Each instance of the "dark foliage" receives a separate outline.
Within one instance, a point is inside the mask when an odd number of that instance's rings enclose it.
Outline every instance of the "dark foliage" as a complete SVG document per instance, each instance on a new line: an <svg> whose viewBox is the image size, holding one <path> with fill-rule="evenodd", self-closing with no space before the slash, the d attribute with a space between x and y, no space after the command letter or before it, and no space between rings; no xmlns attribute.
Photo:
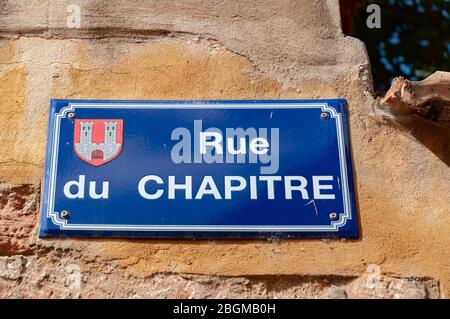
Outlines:
<svg viewBox="0 0 450 319"><path fill-rule="evenodd" d="M450 0L381 0L375 1L365 0L356 2L353 24L353 35L365 42L370 59L375 88L376 91L383 92L389 88L392 79L397 76L403 76L412 80L422 80L437 70L450 71ZM381 28L369 29L365 23L370 13L366 13L366 7L372 3L378 4L381 9Z"/></svg>

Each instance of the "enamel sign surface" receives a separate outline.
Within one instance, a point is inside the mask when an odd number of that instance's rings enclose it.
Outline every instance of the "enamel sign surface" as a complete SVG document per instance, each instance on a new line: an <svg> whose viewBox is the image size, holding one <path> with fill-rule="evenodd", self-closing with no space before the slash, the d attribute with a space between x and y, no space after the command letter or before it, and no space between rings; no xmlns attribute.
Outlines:
<svg viewBox="0 0 450 319"><path fill-rule="evenodd" d="M90 236L190 238L233 238L277 236L282 237L333 237L358 238L358 233L347 126L346 101L341 99L333 100L197 101L102 101L52 100L50 108L46 160L41 207L40 236Z"/></svg>

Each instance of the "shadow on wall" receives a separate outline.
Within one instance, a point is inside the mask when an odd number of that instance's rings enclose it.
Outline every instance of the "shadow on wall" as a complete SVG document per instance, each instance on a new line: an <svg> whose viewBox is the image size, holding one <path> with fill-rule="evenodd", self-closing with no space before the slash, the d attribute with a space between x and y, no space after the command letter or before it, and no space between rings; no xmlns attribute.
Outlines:
<svg viewBox="0 0 450 319"><path fill-rule="evenodd" d="M391 125L396 126L400 129L403 130L412 136L432 152L450 168L450 126L441 125L422 118L416 115L408 116L400 116L396 115L395 120L388 118L387 119Z"/></svg>

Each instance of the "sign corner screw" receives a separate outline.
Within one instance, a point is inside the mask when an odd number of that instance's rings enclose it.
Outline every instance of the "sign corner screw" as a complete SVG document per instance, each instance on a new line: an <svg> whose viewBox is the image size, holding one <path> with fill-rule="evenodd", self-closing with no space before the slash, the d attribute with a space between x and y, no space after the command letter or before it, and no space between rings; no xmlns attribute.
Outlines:
<svg viewBox="0 0 450 319"><path fill-rule="evenodd" d="M71 119L75 118L75 113L71 112L72 113L68 113L68 118Z"/></svg>
<svg viewBox="0 0 450 319"><path fill-rule="evenodd" d="M323 119L329 118L327 117L329 116L328 113L324 112L322 112L320 116L322 120Z"/></svg>
<svg viewBox="0 0 450 319"><path fill-rule="evenodd" d="M68 219L69 215L69 212L65 210L63 210L60 214L61 218L66 219Z"/></svg>
<svg viewBox="0 0 450 319"><path fill-rule="evenodd" d="M338 217L339 216L335 213L330 213L329 217L330 217L331 220L336 220Z"/></svg>

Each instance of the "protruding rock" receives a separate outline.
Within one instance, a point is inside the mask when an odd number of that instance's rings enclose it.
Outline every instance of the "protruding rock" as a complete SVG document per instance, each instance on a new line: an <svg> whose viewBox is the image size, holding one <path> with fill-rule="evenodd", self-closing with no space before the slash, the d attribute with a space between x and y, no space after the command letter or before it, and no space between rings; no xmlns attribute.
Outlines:
<svg viewBox="0 0 450 319"><path fill-rule="evenodd" d="M450 72L445 72L439 71L421 81L412 81L399 77L394 79L391 86L386 95L381 101L381 107L391 109L394 114L403 115L417 114L418 115L432 121L450 124Z"/></svg>

